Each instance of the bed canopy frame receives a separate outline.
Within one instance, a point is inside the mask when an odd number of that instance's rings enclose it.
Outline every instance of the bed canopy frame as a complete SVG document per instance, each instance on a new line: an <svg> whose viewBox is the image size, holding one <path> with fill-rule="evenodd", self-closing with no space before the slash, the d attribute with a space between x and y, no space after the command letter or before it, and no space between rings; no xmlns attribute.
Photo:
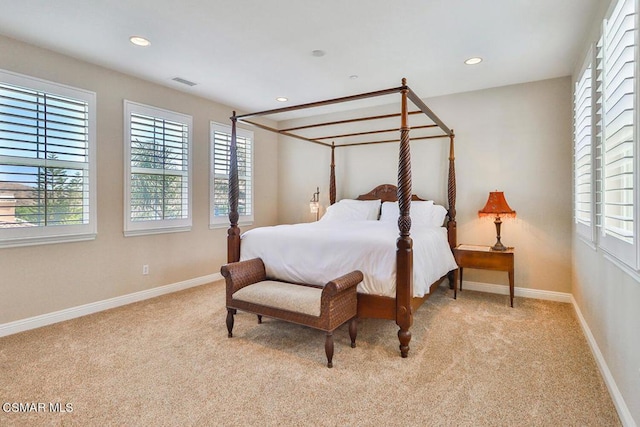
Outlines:
<svg viewBox="0 0 640 427"><path fill-rule="evenodd" d="M447 188L448 210L446 225L449 245L453 249L457 244L456 229L456 188L454 158L454 131L448 128L407 85L403 77L401 86L393 88L293 106L239 115L234 111L231 120L229 195L229 215L230 225L227 238L228 262L240 261L240 237L238 205L239 194L238 166L236 132L238 123L245 123L272 132L327 147L331 149L330 179L330 205L336 202L335 163L335 148L399 142L398 173L397 186L379 186L370 193L359 197L363 199L374 197L387 201L398 201L400 214L398 220L399 235L396 245L396 298L364 294L358 294L358 317L380 318L394 320L399 328L398 335L401 357L408 356L414 312L429 295L419 298L413 296L413 244L410 232L411 225L410 208L412 197L412 188L410 142L410 129L434 129L438 134L413 137L412 140L425 140L437 138L449 138L449 163ZM378 97L397 93L401 94L401 112L397 113L353 118L344 120L320 122L278 130L250 119ZM400 117L400 127L378 129L319 137L304 136L300 131L360 122L376 122ZM383 134L400 131L400 138L367 141L347 142L336 145L335 141ZM426 125L409 127L409 116L415 114L425 115L431 122ZM448 273L450 286L455 282L454 271ZM444 276L431 285L431 292L442 282ZM409 111L408 100L413 103L417 110Z"/></svg>

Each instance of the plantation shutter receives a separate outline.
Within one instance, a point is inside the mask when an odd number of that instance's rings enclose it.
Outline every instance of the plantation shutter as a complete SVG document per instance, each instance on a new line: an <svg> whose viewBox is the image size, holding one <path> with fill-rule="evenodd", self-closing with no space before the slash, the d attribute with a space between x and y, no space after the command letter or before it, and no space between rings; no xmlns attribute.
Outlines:
<svg viewBox="0 0 640 427"><path fill-rule="evenodd" d="M604 35L603 94L603 205L603 230L604 234L634 245L634 160L635 113L634 103L635 97L636 19L635 0L624 0L618 2L610 18L605 22Z"/></svg>
<svg viewBox="0 0 640 427"><path fill-rule="evenodd" d="M594 122L595 144L595 198L596 196L595 205L596 227L603 227L603 190L604 186L603 171L603 73L603 44L604 42L601 36L596 45L595 64L595 74L594 78L595 86L594 94L595 98L595 118Z"/></svg>
<svg viewBox="0 0 640 427"><path fill-rule="evenodd" d="M227 223L229 212L228 194L229 190L230 156L231 132L228 126L212 124L212 207L212 214L211 223ZM253 198L252 190L252 133L238 129L236 141L237 147L239 189L238 211L241 221L252 220L253 214L252 202Z"/></svg>
<svg viewBox="0 0 640 427"><path fill-rule="evenodd" d="M87 101L7 84L0 84L0 228L41 227L89 224L90 218L89 145L89 105Z"/></svg>
<svg viewBox="0 0 640 427"><path fill-rule="evenodd" d="M130 221L149 221L183 219L189 218L189 127L185 124L147 115L132 113L130 128L131 185L130 204Z"/></svg>
<svg viewBox="0 0 640 427"><path fill-rule="evenodd" d="M579 79L575 82L574 95L574 125L575 189L575 204L574 209L576 222L590 228L592 224L592 208L593 204L592 189L592 69L590 61Z"/></svg>
<svg viewBox="0 0 640 427"><path fill-rule="evenodd" d="M191 204L191 172L192 116L124 100L125 131L124 136L125 162L125 236L131 236L157 233L190 231L192 225Z"/></svg>

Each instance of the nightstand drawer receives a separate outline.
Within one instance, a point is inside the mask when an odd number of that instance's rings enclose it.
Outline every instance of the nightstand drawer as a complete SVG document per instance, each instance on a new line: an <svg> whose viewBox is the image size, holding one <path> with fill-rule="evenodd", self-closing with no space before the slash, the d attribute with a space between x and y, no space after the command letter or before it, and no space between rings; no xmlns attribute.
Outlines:
<svg viewBox="0 0 640 427"><path fill-rule="evenodd" d="M513 252L507 252L503 253L495 251L490 252L472 251L462 251L454 250L455 259L459 267L466 268L464 267L472 268L498 270L502 271L512 269L514 256Z"/></svg>

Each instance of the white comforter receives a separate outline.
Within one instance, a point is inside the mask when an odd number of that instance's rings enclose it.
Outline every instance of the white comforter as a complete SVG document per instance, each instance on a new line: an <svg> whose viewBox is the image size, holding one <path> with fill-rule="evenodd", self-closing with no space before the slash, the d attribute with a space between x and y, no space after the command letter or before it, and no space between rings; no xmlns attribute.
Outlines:
<svg viewBox="0 0 640 427"><path fill-rule="evenodd" d="M281 280L322 285L335 278L357 269L363 272L364 280L358 287L358 292L395 297L396 281L396 241L398 237L398 225L388 222L364 221L328 221L258 228L243 232L241 246L241 260L261 257L265 264L267 275ZM421 297L428 293L431 284L457 266L448 245L446 229L442 227L414 227L410 230L413 241L414 296Z"/></svg>

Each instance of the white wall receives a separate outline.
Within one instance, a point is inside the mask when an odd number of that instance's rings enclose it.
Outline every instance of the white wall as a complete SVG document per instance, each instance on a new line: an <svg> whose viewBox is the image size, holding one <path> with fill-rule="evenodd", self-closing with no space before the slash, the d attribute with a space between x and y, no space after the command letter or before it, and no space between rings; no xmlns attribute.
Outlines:
<svg viewBox="0 0 640 427"><path fill-rule="evenodd" d="M607 259L604 253L581 239L574 228L572 235L573 256L572 261L572 293L576 303L589 329L615 384L614 398L620 399L616 402L626 425L640 424L640 282ZM591 34L584 41L584 56L590 44L597 41L601 23L610 2L602 2L601 9L593 21ZM584 58L579 58L574 79L576 78Z"/></svg>
<svg viewBox="0 0 640 427"><path fill-rule="evenodd" d="M571 168L572 151L571 134L571 86L569 77L427 99L426 103L456 134L456 147L458 243L493 244L495 240L495 227L492 219L479 219L477 213L484 205L490 191L503 191L511 207L517 211L517 218L503 220L502 239L506 245L516 247L516 287L562 292L570 292L571 273ZM308 212L308 201L317 184L321 187L323 207L328 206L328 189L330 149L289 138L281 138L279 154L280 168L279 191L280 199L279 222L311 221L313 216ZM336 168L338 197L352 198L382 183L397 183L397 143L383 145L336 149ZM447 138L412 142L412 168L414 193L446 204L448 142ZM506 273L470 270L465 272L465 280L506 285L508 281ZM279 124L286 127L306 121L301 119ZM389 106L369 110L382 113L390 111Z"/></svg>
<svg viewBox="0 0 640 427"><path fill-rule="evenodd" d="M210 120L227 123L233 109L186 93L150 83L7 38L0 37L0 68L97 92L97 177L98 235L94 241L0 249L0 324L19 320L213 274L226 262L226 229L208 229L209 207L209 124ZM193 227L190 232L131 237L123 237L124 164L123 149L123 98L193 116ZM255 191L256 225L269 225L275 223L277 215L277 138L272 133L255 130ZM149 264L150 274L142 277L142 264Z"/></svg>
<svg viewBox="0 0 640 427"><path fill-rule="evenodd" d="M595 250L574 234L574 244L572 290L573 296L603 357L604 361L629 412L637 423L640 419L640 283L627 274L606 258L600 250Z"/></svg>

